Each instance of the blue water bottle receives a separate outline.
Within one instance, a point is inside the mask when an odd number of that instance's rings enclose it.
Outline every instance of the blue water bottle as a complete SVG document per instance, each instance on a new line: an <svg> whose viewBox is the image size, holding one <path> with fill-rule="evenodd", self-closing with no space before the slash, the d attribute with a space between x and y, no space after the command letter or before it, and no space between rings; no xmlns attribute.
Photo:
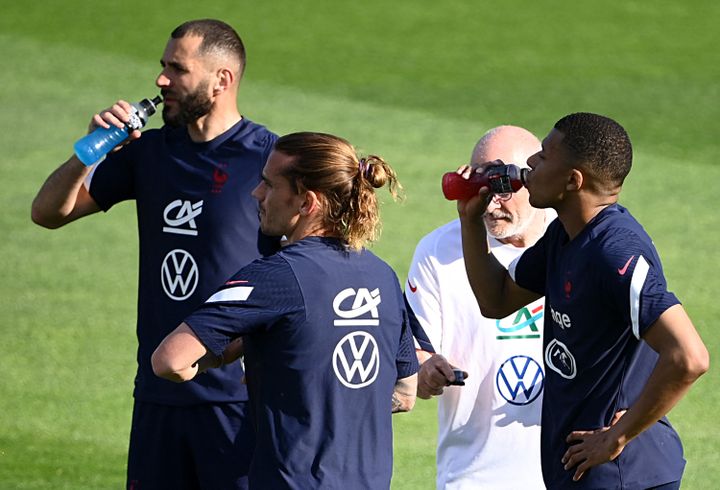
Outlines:
<svg viewBox="0 0 720 490"><path fill-rule="evenodd" d="M81 162L87 166L93 165L114 148L128 138L129 134L132 130L138 130L145 126L149 117L155 113L158 105L162 100L160 96L156 96L151 100L145 99L138 103L132 105L133 111L128 122L125 127L121 128L114 126L108 128L100 127L82 138L75 143L74 148L75 153Z"/></svg>

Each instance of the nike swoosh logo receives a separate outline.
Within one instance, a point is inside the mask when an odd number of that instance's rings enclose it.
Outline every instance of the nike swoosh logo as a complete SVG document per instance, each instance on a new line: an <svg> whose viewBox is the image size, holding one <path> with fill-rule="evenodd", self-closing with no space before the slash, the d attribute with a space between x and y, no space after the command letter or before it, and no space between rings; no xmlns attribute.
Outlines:
<svg viewBox="0 0 720 490"><path fill-rule="evenodd" d="M411 291L411 292L415 293L417 290L417 286L413 286L409 279L408 280L408 285Z"/></svg>
<svg viewBox="0 0 720 490"><path fill-rule="evenodd" d="M626 263L623 268L618 269L618 272L621 276L625 274L630 264L633 260L635 257L634 255L630 257Z"/></svg>

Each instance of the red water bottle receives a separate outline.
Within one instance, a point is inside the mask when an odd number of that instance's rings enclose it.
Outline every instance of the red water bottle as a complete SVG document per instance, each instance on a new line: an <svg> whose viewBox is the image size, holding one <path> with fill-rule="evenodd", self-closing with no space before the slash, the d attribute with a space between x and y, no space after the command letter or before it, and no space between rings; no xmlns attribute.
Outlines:
<svg viewBox="0 0 720 490"><path fill-rule="evenodd" d="M528 169L512 164L494 165L486 167L482 173L474 172L467 180L455 172L444 173L442 180L442 188L445 198L449 200L466 200L477 194L480 188L484 186L489 187L492 194L503 194L516 192L525 185Z"/></svg>

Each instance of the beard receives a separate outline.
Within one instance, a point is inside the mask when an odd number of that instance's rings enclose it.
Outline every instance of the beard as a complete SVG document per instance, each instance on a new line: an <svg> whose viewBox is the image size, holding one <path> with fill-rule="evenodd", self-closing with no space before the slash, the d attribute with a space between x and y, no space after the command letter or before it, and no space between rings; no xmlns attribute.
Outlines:
<svg viewBox="0 0 720 490"><path fill-rule="evenodd" d="M212 101L208 94L209 81L202 81L195 90L181 98L177 98L177 107L178 111L175 115L170 113L171 108L164 106L162 113L163 120L166 125L177 127L185 126L196 121L200 118L208 114L212 106ZM167 93L173 94L168 90L162 90L161 93L164 99Z"/></svg>
<svg viewBox="0 0 720 490"><path fill-rule="evenodd" d="M502 210L498 209L494 211L485 214L484 219L487 231L492 236L497 239L504 239L523 234L527 229L531 223L536 212L534 209L526 216L518 214L514 215ZM490 220L491 216L494 220Z"/></svg>

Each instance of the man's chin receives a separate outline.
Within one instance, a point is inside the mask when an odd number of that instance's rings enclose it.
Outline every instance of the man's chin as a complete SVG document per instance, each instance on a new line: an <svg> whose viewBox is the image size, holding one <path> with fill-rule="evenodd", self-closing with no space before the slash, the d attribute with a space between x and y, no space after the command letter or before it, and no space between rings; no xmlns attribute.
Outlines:
<svg viewBox="0 0 720 490"><path fill-rule="evenodd" d="M274 229L268 226L264 226L261 221L260 228L261 232L265 235L271 237L280 237L284 235L281 231L280 233L277 229Z"/></svg>
<svg viewBox="0 0 720 490"><path fill-rule="evenodd" d="M509 235L510 225L506 222L500 222L500 220L493 220L491 221L485 220L486 230L489 235L495 238L505 238Z"/></svg>
<svg viewBox="0 0 720 490"><path fill-rule="evenodd" d="M165 107L162 113L162 118L165 125L173 127L178 127L182 126L182 124L178 117L178 113L172 113Z"/></svg>

